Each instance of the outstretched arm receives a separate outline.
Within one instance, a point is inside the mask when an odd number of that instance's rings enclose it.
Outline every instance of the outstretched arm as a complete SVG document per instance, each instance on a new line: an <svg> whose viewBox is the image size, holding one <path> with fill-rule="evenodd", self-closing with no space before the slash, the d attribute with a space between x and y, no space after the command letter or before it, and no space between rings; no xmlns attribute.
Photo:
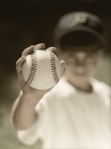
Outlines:
<svg viewBox="0 0 111 149"><path fill-rule="evenodd" d="M18 130L22 130L26 129L30 126L31 126L37 116L37 113L35 111L35 107L40 100L44 95L46 93L50 91L52 89L42 90L38 90L33 88L28 85L27 84L24 79L22 73L22 66L25 61L25 57L29 54L33 52L35 51L33 50L41 50L45 48L45 45L43 44L38 44L34 46L31 46L25 49L22 54L21 58L19 58L16 64L16 66L19 82L21 88L21 92L20 92L19 96L14 103L11 112L11 121L13 126ZM46 50L51 50L52 52L56 52L56 48L55 47L51 47ZM62 70L64 71L64 61L61 61Z"/></svg>

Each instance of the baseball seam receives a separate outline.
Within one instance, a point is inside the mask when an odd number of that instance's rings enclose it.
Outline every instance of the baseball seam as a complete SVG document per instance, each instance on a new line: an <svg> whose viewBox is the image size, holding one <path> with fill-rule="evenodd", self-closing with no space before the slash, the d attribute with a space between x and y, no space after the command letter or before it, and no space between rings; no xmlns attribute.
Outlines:
<svg viewBox="0 0 111 149"><path fill-rule="evenodd" d="M27 84L30 85L33 81L35 77L37 70L37 59L34 53L33 53L29 56L31 56L31 68L29 76L27 80Z"/></svg>
<svg viewBox="0 0 111 149"><path fill-rule="evenodd" d="M59 82L59 81L56 69L55 60L55 56L51 51L50 53L50 59L51 69L53 77L54 80L56 84Z"/></svg>

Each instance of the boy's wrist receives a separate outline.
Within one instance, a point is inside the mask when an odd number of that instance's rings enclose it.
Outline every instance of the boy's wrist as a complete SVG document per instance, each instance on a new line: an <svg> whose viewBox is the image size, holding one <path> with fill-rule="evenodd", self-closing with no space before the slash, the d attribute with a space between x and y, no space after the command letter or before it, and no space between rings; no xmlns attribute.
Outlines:
<svg viewBox="0 0 111 149"><path fill-rule="evenodd" d="M20 99L21 97L21 102L26 102L27 104L31 104L36 105L40 100L43 96L44 95L39 94L37 94L33 93L35 94L31 93L23 93L25 92L22 93Z"/></svg>

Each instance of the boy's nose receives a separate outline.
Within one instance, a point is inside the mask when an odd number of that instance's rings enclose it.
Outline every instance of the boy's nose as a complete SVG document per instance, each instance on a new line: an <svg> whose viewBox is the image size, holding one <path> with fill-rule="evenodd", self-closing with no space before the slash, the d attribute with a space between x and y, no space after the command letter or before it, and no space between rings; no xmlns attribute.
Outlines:
<svg viewBox="0 0 111 149"><path fill-rule="evenodd" d="M75 63L76 67L85 67L85 61L76 61Z"/></svg>

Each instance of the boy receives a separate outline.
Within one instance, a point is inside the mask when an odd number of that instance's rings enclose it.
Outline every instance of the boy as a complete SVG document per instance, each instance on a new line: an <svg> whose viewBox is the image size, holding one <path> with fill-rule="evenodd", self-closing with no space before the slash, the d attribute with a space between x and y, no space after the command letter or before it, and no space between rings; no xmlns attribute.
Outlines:
<svg viewBox="0 0 111 149"><path fill-rule="evenodd" d="M41 148L46 149L108 149L111 147L110 144L110 88L106 85L92 78L92 76L96 68L100 63L102 59L104 52L104 39L102 31L101 22L98 17L94 15L87 12L72 12L65 15L60 19L56 28L55 35L55 43L58 50L58 54L60 58L66 60L61 62L62 70L64 70L64 63L65 65L65 73L58 84L52 89L42 91L33 89L26 84L22 75L22 70L21 72L22 65L25 60L25 56L35 50L42 49L46 48L44 44L37 44L36 46L32 46L28 48L23 51L22 56L17 62L17 71L20 84L22 90L19 96L15 102L12 109L12 121L13 125L17 130L17 135L20 141L28 145L31 145L37 142L39 138L42 142ZM51 47L46 50L50 50L56 53L56 48Z"/></svg>

